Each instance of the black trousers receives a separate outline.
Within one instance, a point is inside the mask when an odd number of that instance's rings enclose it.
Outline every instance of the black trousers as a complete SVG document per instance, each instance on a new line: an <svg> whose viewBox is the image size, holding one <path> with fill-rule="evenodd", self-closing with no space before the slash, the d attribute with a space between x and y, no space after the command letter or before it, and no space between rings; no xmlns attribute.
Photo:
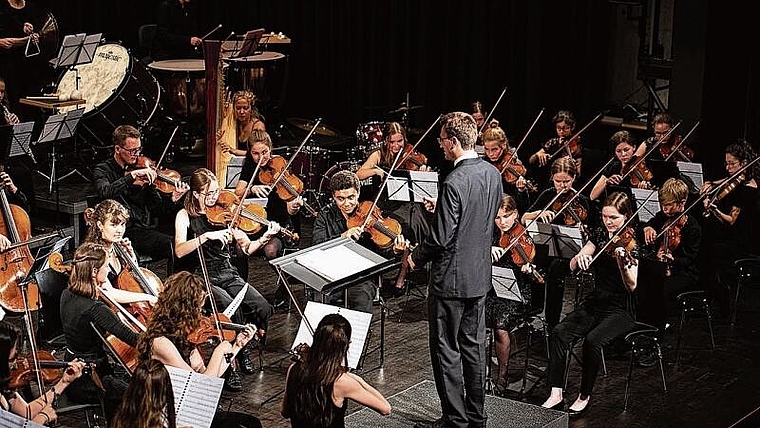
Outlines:
<svg viewBox="0 0 760 428"><path fill-rule="evenodd" d="M456 427L485 426L486 416L484 403L485 394L486 341L485 308L486 296L463 299L443 299L429 294L428 299L429 333L429 344L434 377L437 391L441 402L443 417L448 424Z"/></svg>

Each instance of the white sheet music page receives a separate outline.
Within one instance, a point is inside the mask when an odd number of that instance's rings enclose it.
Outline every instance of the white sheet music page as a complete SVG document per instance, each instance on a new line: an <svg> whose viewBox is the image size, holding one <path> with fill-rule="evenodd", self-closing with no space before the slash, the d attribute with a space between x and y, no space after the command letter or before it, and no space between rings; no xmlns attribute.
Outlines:
<svg viewBox="0 0 760 428"><path fill-rule="evenodd" d="M341 279L374 266L375 264L371 261L342 245L329 248L314 250L297 257L296 262L307 268L331 282Z"/></svg>
<svg viewBox="0 0 760 428"><path fill-rule="evenodd" d="M636 206L636 210L645 201L646 201L644 206L638 214L640 222L644 223L650 220L661 209L658 197L655 195L651 196L651 194L657 192L656 190L643 189L635 188L631 188L632 194L635 200Z"/></svg>
<svg viewBox="0 0 760 428"><path fill-rule="evenodd" d="M410 177L412 181L411 185L413 192L415 202L423 202L422 194L431 199L437 199L438 195L438 172L409 171Z"/></svg>
<svg viewBox="0 0 760 428"><path fill-rule="evenodd" d="M386 188L389 200L409 202L408 180L403 178L398 177L390 176L386 183Z"/></svg>
<svg viewBox="0 0 760 428"><path fill-rule="evenodd" d="M304 316L309 322L312 328L316 329L319 322L325 315L337 313L345 317L351 325L352 329L351 341L347 355L348 366L354 369L357 367L362 351L364 347L372 318L372 314L365 312L309 301L304 310ZM301 320L298 331L291 348L292 349L303 343L310 345L312 344L313 338L304 320Z"/></svg>
<svg viewBox="0 0 760 428"><path fill-rule="evenodd" d="M701 163L690 162L686 162L678 161L676 164L679 171L686 176L690 178L698 189L703 185L703 172Z"/></svg>
<svg viewBox="0 0 760 428"><path fill-rule="evenodd" d="M166 365L166 368L169 372L174 392L177 426L191 426L195 428L210 428L213 420L222 391L224 382L223 378L212 377Z"/></svg>
<svg viewBox="0 0 760 428"><path fill-rule="evenodd" d="M492 284L497 297L509 300L514 300L523 304L524 300L517 284L515 273L513 269L497 266L492 266Z"/></svg>

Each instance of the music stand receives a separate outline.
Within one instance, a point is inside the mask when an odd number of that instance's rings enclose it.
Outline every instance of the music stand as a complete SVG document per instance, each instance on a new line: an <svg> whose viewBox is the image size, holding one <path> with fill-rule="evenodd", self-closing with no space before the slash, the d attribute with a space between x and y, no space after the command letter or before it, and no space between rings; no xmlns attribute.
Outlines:
<svg viewBox="0 0 760 428"><path fill-rule="evenodd" d="M247 31L244 37L243 44L239 51L230 57L231 59L247 57L255 55L258 49L260 41L266 29L263 28Z"/></svg>
<svg viewBox="0 0 760 428"><path fill-rule="evenodd" d="M408 202L423 202L423 196L432 199L436 199L438 194L438 172L426 172L407 170L394 170L386 183L386 188L389 200Z"/></svg>
<svg viewBox="0 0 760 428"><path fill-rule="evenodd" d="M52 193L53 188L53 184L74 174L77 174L87 181L91 181L75 168L61 177L57 177L56 165L57 157L57 144L62 140L68 138L73 138L80 120L84 112L84 109L76 109L67 113L63 113L49 116L45 124L38 140L34 145L47 142L52 142L51 163L51 169L50 176L38 170L37 172L44 177L49 180L49 193Z"/></svg>
<svg viewBox="0 0 760 428"><path fill-rule="evenodd" d="M520 291L517 281L516 275L513 269L497 266L492 266L492 285L497 297L525 304L525 300Z"/></svg>
<svg viewBox="0 0 760 428"><path fill-rule="evenodd" d="M102 33L87 35L83 32L78 34L66 35L63 40L56 59L54 65L56 69L67 67L75 71L75 86L78 91L79 88L80 77L76 65L91 63L93 61L97 47L100 43L102 37Z"/></svg>
<svg viewBox="0 0 760 428"><path fill-rule="evenodd" d="M348 238L339 237L269 261L274 266L283 285L290 290L289 277L293 277L319 293L323 304L327 297L339 292L344 292L345 304L348 304L348 288L365 281L379 276L399 266L400 262L396 260L388 260ZM381 323L380 344L378 348L380 355L380 368L384 362L384 337L385 311L381 311ZM339 253L341 258L332 258Z"/></svg>
<svg viewBox="0 0 760 428"><path fill-rule="evenodd" d="M655 216L661 209L661 207L657 195L652 195L652 193L658 192L655 190L632 188L630 190L634 203L633 209L636 210L644 203L644 207L638 213L640 223L645 223Z"/></svg>

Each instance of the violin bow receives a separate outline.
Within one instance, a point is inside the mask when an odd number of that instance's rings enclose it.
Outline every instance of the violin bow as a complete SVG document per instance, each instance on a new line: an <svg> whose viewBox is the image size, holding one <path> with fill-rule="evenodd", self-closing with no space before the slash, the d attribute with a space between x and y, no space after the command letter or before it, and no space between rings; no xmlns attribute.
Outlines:
<svg viewBox="0 0 760 428"><path fill-rule="evenodd" d="M679 121L676 125L671 128L668 132L658 139L658 141L654 144L646 151L644 155L637 159L632 165L626 173L621 176L621 181L628 177L632 172L636 170L641 163L645 161L645 159L665 141L666 141L675 130L675 129L679 127L682 122Z"/></svg>
<svg viewBox="0 0 760 428"><path fill-rule="evenodd" d="M168 152L168 148L170 147L173 140L179 128L179 125L175 127L175 128L166 144L162 153L158 161L155 166L156 170L158 170L165 157L166 153Z"/></svg>
<svg viewBox="0 0 760 428"><path fill-rule="evenodd" d="M298 154L302 149L307 141L309 140L320 124L323 118L318 118L310 131L302 141L299 145L295 152L291 156L280 174L276 177L275 181L271 184L269 192L267 194L271 193L272 190L276 188L277 185L285 174L285 171L289 171L290 166ZM256 177L257 173L255 171L251 179L251 183L253 181L253 177Z"/></svg>
<svg viewBox="0 0 760 428"><path fill-rule="evenodd" d="M212 288L211 288L209 276L205 258L203 248L202 250L202 245L198 245L197 250L199 260L201 267L203 280L207 290L208 296L214 317L215 327L220 338L224 337L223 335L221 323L218 317L218 312Z"/></svg>
<svg viewBox="0 0 760 428"><path fill-rule="evenodd" d="M686 141L693 133L700 124L702 120L698 120L686 135L676 146L672 148L671 153L663 160L669 161L674 154L679 151L680 147L683 146ZM689 161L690 161L682 152L681 155Z"/></svg>
<svg viewBox="0 0 760 428"><path fill-rule="evenodd" d="M669 228L671 226L679 221L681 217L685 216L689 211L701 201L707 197L714 198L726 185L734 180L750 167L760 160L760 155L759 155L738 170L709 192L702 194L693 202L666 227L655 237L655 240L661 237Z"/></svg>
<svg viewBox="0 0 760 428"><path fill-rule="evenodd" d="M505 86L497 100L491 109L489 113L485 119L483 125L481 125L481 127L478 131L479 134L483 131L490 121L494 112L498 106L505 94L507 90L507 87Z"/></svg>
<svg viewBox="0 0 760 428"><path fill-rule="evenodd" d="M575 192L575 195L568 200L555 215L556 218L565 208L571 204L573 200L579 196L596 178L599 175L603 172L612 161L612 157L606 164L593 175L579 191L575 191L574 189L568 189ZM557 192L557 193L539 213L539 214L526 225L524 229L510 244L505 250L506 251L512 248L522 235L527 232L530 227L539 219L541 214L547 210L564 192Z"/></svg>
<svg viewBox="0 0 760 428"><path fill-rule="evenodd" d="M532 131L537 123L544 112L546 108L542 108L535 119L532 124L527 131L518 145L514 150L512 154L516 159L518 151L526 141L528 136ZM502 175L508 166L509 165L505 165L500 172Z"/></svg>
<svg viewBox="0 0 760 428"><path fill-rule="evenodd" d="M397 163L401 166L409 157L413 153L417 147L424 139L433 128L439 121L442 115L439 115L433 122L429 127L412 147L410 151ZM403 152L403 149L400 151Z"/></svg>
<svg viewBox="0 0 760 428"><path fill-rule="evenodd" d="M611 245L628 226L632 221L645 206L647 202L651 199L653 195L657 193L656 191L651 191L647 198L646 198L626 221L613 235L602 247L593 257L589 264L590 267L598 257Z"/></svg>
<svg viewBox="0 0 760 428"><path fill-rule="evenodd" d="M554 157L564 150L568 149L570 142L577 138L582 133L596 121L603 116L603 113L599 113L582 128L572 136L559 148L552 154L551 153L550 159Z"/></svg>

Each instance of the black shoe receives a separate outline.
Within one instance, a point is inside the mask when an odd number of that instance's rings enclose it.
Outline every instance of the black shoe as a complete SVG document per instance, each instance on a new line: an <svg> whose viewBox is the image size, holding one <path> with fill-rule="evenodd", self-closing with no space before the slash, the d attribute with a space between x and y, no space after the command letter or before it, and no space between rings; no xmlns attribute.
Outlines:
<svg viewBox="0 0 760 428"><path fill-rule="evenodd" d="M564 400L549 408L552 410L565 411L565 404Z"/></svg>
<svg viewBox="0 0 760 428"><path fill-rule="evenodd" d="M573 418L581 416L586 410L588 407L588 403L583 409L579 410L568 409L567 412L570 418Z"/></svg>
<svg viewBox="0 0 760 428"><path fill-rule="evenodd" d="M239 368L243 373L250 374L254 373L256 370L253 363L250 358L247 348L242 348L237 355L237 360L239 364Z"/></svg>
<svg viewBox="0 0 760 428"><path fill-rule="evenodd" d="M415 423L414 428L448 428L449 426L443 418L433 421L420 421Z"/></svg>
<svg viewBox="0 0 760 428"><path fill-rule="evenodd" d="M284 307L288 302L288 295L284 288L285 286L281 284L275 292L273 301L273 305L275 309L279 309Z"/></svg>
<svg viewBox="0 0 760 428"><path fill-rule="evenodd" d="M242 391L243 387L239 372L232 367L230 367L227 371L225 376L224 389L231 392L237 392Z"/></svg>

